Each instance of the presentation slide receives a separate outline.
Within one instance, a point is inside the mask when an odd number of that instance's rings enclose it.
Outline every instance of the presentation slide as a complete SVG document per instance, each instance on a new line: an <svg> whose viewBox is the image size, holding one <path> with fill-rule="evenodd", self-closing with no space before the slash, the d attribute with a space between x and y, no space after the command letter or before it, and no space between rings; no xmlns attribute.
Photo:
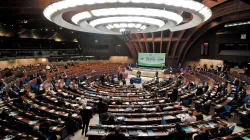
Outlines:
<svg viewBox="0 0 250 140"><path fill-rule="evenodd" d="M138 60L138 65L143 66L159 67L164 66L165 64L165 58L166 54L164 53L139 53Z"/></svg>

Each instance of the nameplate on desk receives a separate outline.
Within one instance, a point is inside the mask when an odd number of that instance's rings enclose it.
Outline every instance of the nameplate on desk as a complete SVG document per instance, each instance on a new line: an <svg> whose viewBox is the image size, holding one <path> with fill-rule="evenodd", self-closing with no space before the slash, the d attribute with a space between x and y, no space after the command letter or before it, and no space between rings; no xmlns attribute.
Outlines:
<svg viewBox="0 0 250 140"><path fill-rule="evenodd" d="M172 116L164 116L164 119L174 119L174 117Z"/></svg>
<svg viewBox="0 0 250 140"><path fill-rule="evenodd" d="M9 116L14 116L18 114L17 112L10 112Z"/></svg>
<svg viewBox="0 0 250 140"><path fill-rule="evenodd" d="M197 126L198 128L205 127L210 127L206 124L198 124Z"/></svg>
<svg viewBox="0 0 250 140"><path fill-rule="evenodd" d="M155 136L155 135L152 130L147 130L148 135L151 136Z"/></svg>
<svg viewBox="0 0 250 140"><path fill-rule="evenodd" d="M68 113L67 113L65 114L64 115L64 116L68 116Z"/></svg>
<svg viewBox="0 0 250 140"><path fill-rule="evenodd" d="M48 107L43 107L45 106L42 107L40 108L44 110Z"/></svg>
<svg viewBox="0 0 250 140"><path fill-rule="evenodd" d="M76 100L81 100L81 97L77 97Z"/></svg>
<svg viewBox="0 0 250 140"><path fill-rule="evenodd" d="M29 124L32 125L38 122L37 120L35 121L30 121Z"/></svg>
<svg viewBox="0 0 250 140"><path fill-rule="evenodd" d="M91 129L91 131L90 129L88 133L91 134L95 135L96 134L105 134L105 130L103 129Z"/></svg>
<svg viewBox="0 0 250 140"><path fill-rule="evenodd" d="M210 122L208 123L211 128L215 128L214 127L216 124L214 122Z"/></svg>
<svg viewBox="0 0 250 140"><path fill-rule="evenodd" d="M142 119L142 121L147 121L148 119L144 117L140 119Z"/></svg>

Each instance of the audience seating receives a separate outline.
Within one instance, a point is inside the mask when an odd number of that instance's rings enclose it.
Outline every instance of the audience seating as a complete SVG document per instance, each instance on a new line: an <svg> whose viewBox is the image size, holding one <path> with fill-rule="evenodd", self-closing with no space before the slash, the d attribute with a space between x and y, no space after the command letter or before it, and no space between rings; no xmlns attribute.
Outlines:
<svg viewBox="0 0 250 140"><path fill-rule="evenodd" d="M240 119L249 116L249 112L245 110L244 105L250 102L248 95L238 104L231 104L234 100L233 95L240 90L241 86L249 92L248 82L246 76L240 75L239 86L235 86L233 81L236 78L232 75L228 75L228 79L220 77L220 73L216 73L204 71L198 71L186 72L181 74L177 73L160 81L152 80L142 84L144 88L138 89L131 85L122 85L106 82L102 83L99 77L103 74L108 76L121 72L123 65L119 64L85 63L76 63L65 67L64 65L54 64L51 70L45 70L45 65L32 66L22 67L17 70L9 71L2 71L1 76L3 80L0 88L2 92L2 102L0 102L0 108L3 109L0 128L1 136L11 135L17 138L30 139L53 139L53 135L58 135L63 140L68 134L65 125L65 121L69 113L72 113L72 118L77 123L73 125L76 132L81 124L80 109L83 103L87 103L87 109L91 110L93 114L97 111L96 106L100 98L108 103L107 116L113 116L116 121L112 122L108 120L101 120L101 124L91 124L90 129L87 135L90 139L98 139L107 134L114 132L115 125L120 125L121 132L128 137L147 139L167 138L171 139L170 129L175 127L175 123L179 123L187 134L187 138L191 138L192 134L197 133L200 127L205 126L207 131L212 132L217 131L220 126L227 124L221 120L234 114L233 120L238 124L248 120ZM223 138L230 139L249 136L249 129L237 134L232 134L234 130L235 126L231 126L227 134ZM187 113L191 110L198 120L194 122L181 122L182 115ZM212 119L206 121L198 119L200 112L212 115ZM200 96L195 96L200 85L204 87L207 83L208 90ZM48 133L39 129L44 122L49 123ZM177 89L178 100L174 101L172 94ZM227 87L226 93L221 93L222 83ZM14 92L16 96L12 97L10 92ZM10 71L13 75L7 75Z"/></svg>

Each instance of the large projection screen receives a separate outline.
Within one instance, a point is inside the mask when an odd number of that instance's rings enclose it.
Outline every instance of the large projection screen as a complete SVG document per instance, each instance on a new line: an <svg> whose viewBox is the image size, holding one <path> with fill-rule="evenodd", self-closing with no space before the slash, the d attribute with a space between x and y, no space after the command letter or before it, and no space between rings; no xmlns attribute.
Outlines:
<svg viewBox="0 0 250 140"><path fill-rule="evenodd" d="M165 58L166 54L164 53L139 53L138 58L138 65L143 66L158 67L166 66L165 65Z"/></svg>

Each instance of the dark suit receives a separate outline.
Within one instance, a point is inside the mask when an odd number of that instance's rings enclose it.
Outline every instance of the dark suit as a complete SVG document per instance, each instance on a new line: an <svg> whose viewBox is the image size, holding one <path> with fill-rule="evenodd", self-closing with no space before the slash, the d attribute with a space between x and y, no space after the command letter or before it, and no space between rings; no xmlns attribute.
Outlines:
<svg viewBox="0 0 250 140"><path fill-rule="evenodd" d="M198 89L197 87L196 96L200 96L203 95L203 89L199 87Z"/></svg>
<svg viewBox="0 0 250 140"><path fill-rule="evenodd" d="M74 121L71 117L67 117L65 121L66 127L68 134L70 134L74 135L73 126L74 128Z"/></svg>
<svg viewBox="0 0 250 140"><path fill-rule="evenodd" d="M97 105L99 117L100 117L100 114L105 113L107 109L106 108L106 104L102 102L99 102Z"/></svg>
<svg viewBox="0 0 250 140"><path fill-rule="evenodd" d="M158 70L155 75L157 78L158 76Z"/></svg>
<svg viewBox="0 0 250 140"><path fill-rule="evenodd" d="M240 85L238 84L240 83L238 79L234 81L234 84L236 87Z"/></svg>
<svg viewBox="0 0 250 140"><path fill-rule="evenodd" d="M83 127L82 128L82 136L85 128L85 135L87 133L90 120L92 118L92 114L91 110L86 109L82 109L81 111L80 109L80 114L82 118Z"/></svg>
<svg viewBox="0 0 250 140"><path fill-rule="evenodd" d="M171 102L176 102L178 97L178 91L177 87L174 87L172 94L171 100L173 101Z"/></svg>

